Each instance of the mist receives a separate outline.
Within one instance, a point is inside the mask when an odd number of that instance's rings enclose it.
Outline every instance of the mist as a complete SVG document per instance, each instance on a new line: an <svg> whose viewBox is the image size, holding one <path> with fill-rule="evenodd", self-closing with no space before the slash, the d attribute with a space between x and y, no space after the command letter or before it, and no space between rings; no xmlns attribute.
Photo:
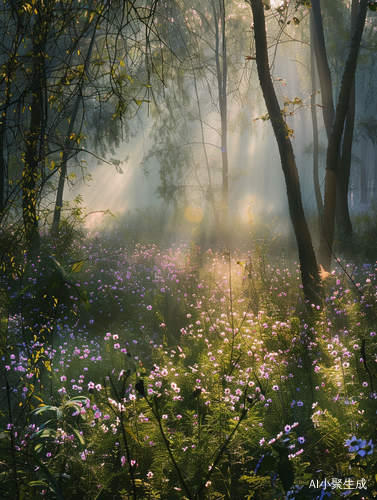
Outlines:
<svg viewBox="0 0 377 500"><path fill-rule="evenodd" d="M146 175L142 163L145 155L153 142L149 136L154 123L149 104L144 103L131 125L134 136L128 141L122 143L116 152L119 159L128 157L128 161L122 164L122 173L117 172L113 166L104 164L98 165L95 159L88 160L92 180L87 182L79 181L72 190L67 191L67 200L73 200L79 193L83 198L83 204L88 212L108 210L115 216L121 216L128 212L134 212L147 206L159 206L164 203L155 191L160 182L159 173L159 163L154 159ZM228 142L230 173L237 171L238 178L234 182L231 189L229 206L231 215L246 221L249 208L253 206L254 211L277 214L285 213L289 219L287 196L278 150L272 128L269 122L263 122L258 118L264 114L262 96L259 96L255 111L249 113L248 120L253 123L251 130L234 132L229 133ZM294 131L292 142L299 172L303 198L306 210L310 213L315 210L315 204L310 151L313 142L310 106L307 105L286 120ZM274 77L283 79L286 86L280 85L281 98L293 100L295 96L300 96L305 100L311 96L307 89L300 86L296 65L292 60L292 55L283 55L274 69ZM87 218L86 225L91 230L100 226L102 215L98 213ZM325 170L324 157L322 157L321 174L321 182L323 182ZM319 125L323 137L324 133L323 121L319 115ZM238 115L239 110L233 110Z"/></svg>
<svg viewBox="0 0 377 500"><path fill-rule="evenodd" d="M377 2L366 0L218 0L168 1L27 0L1 3L0 12L0 500L128 500L224 500L377 498L376 454L377 182L376 58Z"/></svg>

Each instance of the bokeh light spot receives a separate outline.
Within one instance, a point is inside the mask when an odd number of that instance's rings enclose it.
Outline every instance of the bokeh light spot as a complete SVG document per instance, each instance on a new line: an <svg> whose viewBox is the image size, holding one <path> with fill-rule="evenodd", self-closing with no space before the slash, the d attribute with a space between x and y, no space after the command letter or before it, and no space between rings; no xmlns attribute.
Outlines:
<svg viewBox="0 0 377 500"><path fill-rule="evenodd" d="M203 216L203 211L201 207L193 205L189 205L186 209L185 214L186 219L191 222L199 222L202 220Z"/></svg>

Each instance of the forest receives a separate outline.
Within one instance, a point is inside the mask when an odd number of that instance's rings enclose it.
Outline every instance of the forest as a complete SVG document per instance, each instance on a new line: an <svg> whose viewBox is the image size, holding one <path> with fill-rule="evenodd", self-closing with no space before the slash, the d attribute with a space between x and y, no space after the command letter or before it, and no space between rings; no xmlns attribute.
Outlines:
<svg viewBox="0 0 377 500"><path fill-rule="evenodd" d="M61 500L274 500L372 499L377 497L377 186L377 0L3 0L0 11L0 500L56 499Z"/></svg>

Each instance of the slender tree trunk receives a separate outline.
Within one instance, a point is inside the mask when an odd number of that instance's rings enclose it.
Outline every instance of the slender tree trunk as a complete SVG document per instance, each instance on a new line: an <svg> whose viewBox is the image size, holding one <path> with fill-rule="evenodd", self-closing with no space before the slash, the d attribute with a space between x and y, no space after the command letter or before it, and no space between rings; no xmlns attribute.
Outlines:
<svg viewBox="0 0 377 500"><path fill-rule="evenodd" d="M44 141L45 103L43 98L47 83L46 70L46 41L50 33L51 14L53 6L49 1L35 3L36 12L32 36L33 44L33 69L36 74L30 94L32 95L30 109L30 124L29 129L25 134L26 152L25 150L22 189L22 211L27 249L29 261L35 261L40 249L40 238L38 224L37 204L38 196L38 185L40 177L40 168L45 158L44 151Z"/></svg>
<svg viewBox="0 0 377 500"><path fill-rule="evenodd" d="M323 110L323 115L327 136L329 141L331 129L334 119L334 104L333 100L331 74L327 59L322 20L320 0L312 0L311 19L313 22L313 39L321 89ZM344 138L342 156L338 152L338 161L337 208L337 218L340 231L343 236L345 241L349 242L352 237L352 226L349 213L348 200L348 190L351 160L351 152L353 136L354 114L353 117L351 109L347 117L346 131L347 139L346 143ZM354 30L358 8L358 0L353 0L352 6L351 25L351 37ZM352 109L352 99L353 90L351 93L350 104ZM343 152L345 156L343 160Z"/></svg>
<svg viewBox="0 0 377 500"><path fill-rule="evenodd" d="M354 129L356 96L355 93L355 80L354 80L351 92L343 140L341 159L339 165L339 170L337 192L337 204L336 211L341 243L341 247L342 251L347 252L350 248L350 244L353 238L353 234L352 225L349 212L348 197L350 173L351 169L352 150ZM358 12L358 0L352 0L351 27L351 36L354 31Z"/></svg>
<svg viewBox="0 0 377 500"><path fill-rule="evenodd" d="M311 90L312 94L311 101L311 110L313 133L313 179L315 196L318 216L318 229L320 234L322 225L323 209L323 203L319 180L319 150L318 129L316 103L316 81L315 74L316 70L315 63L314 38L314 20L311 10L310 21L310 45L311 67Z"/></svg>
<svg viewBox="0 0 377 500"><path fill-rule="evenodd" d="M313 42L321 90L323 115L327 136L329 138L334 118L334 107L332 91L332 82L330 69L328 63L323 28L320 0L312 0L311 19L313 30Z"/></svg>
<svg viewBox="0 0 377 500"><path fill-rule="evenodd" d="M211 172L209 160L205 140L205 136L202 117L201 110L200 102L196 79L194 74L194 86L198 110L198 114L201 131L202 145L204 153L205 159L208 178L208 190L205 194L212 209L216 227L220 227L220 220L219 213L213 189Z"/></svg>
<svg viewBox="0 0 377 500"><path fill-rule="evenodd" d="M12 88L11 83L14 77L14 69L17 64L17 54L21 41L22 25L20 21L17 25L17 29L13 41L13 45L11 53L9 54L9 58L5 65L3 65L3 73L6 75L4 92L6 97L2 103L3 110L0 125L0 215L5 210L7 202L7 188L9 172L8 173L7 163L5 159L9 152L5 152L6 147L7 131L8 108L12 96L11 93Z"/></svg>
<svg viewBox="0 0 377 500"><path fill-rule="evenodd" d="M8 179L8 173L7 164L5 158L6 154L5 149L6 138L7 124L7 113L8 109L7 107L9 104L11 96L11 80L12 79L8 78L5 89L5 108L3 112L1 117L0 128L0 215L5 210L6 206L6 187Z"/></svg>
<svg viewBox="0 0 377 500"><path fill-rule="evenodd" d="M343 73L340 91L333 125L331 131L327 152L325 186L324 220L319 252L321 264L326 271L330 271L331 265L332 250L334 235L337 182L338 172L338 161L340 144L345 120L349 105L350 97L354 80L359 49L365 23L366 13L368 0L361 0L356 22L355 29L351 41L349 52Z"/></svg>
<svg viewBox="0 0 377 500"><path fill-rule="evenodd" d="M312 303L320 303L320 292L318 268L310 234L305 217L301 195L299 178L294 156L292 145L287 133L287 127L283 119L271 78L268 57L264 11L264 5L262 0L250 0L254 21L254 30L256 49L256 59L259 78L264 98L271 121L278 146L286 184L290 216L293 226L298 248L304 295Z"/></svg>
<svg viewBox="0 0 377 500"><path fill-rule="evenodd" d="M79 84L79 89L73 109L69 124L62 157L62 162L60 168L58 187L53 219L52 228L53 231L58 231L60 223L61 211L63 204L63 196L64 188L67 172L67 164L71 151L71 135L72 135L75 123L82 98L81 92L82 88L82 80ZM99 17L94 29L91 41L85 61L82 79L84 78L93 49L95 38L95 31L99 22L100 17Z"/></svg>
<svg viewBox="0 0 377 500"><path fill-rule="evenodd" d="M219 102L221 125L221 143L222 165L222 193L221 226L222 230L226 232L228 225L229 184L229 170L228 161L227 138L227 53L225 28L226 24L225 7L225 0L220 0L219 4L220 8L219 17L217 16L216 5L212 1L215 23L215 32L216 36L215 45L215 55L217 75ZM221 24L221 34L220 36L219 24ZM220 55L220 44L221 46L221 58Z"/></svg>
<svg viewBox="0 0 377 500"><path fill-rule="evenodd" d="M5 197L6 199L6 191L5 187L7 183L8 174L7 169L5 158L5 152L4 147L5 137L7 125L6 126L7 117L6 108L1 118L0 127L0 215L4 211L6 204Z"/></svg>
<svg viewBox="0 0 377 500"><path fill-rule="evenodd" d="M29 253L30 260L34 260L39 251L39 239L37 207L38 173L39 157L38 142L39 142L42 118L43 101L41 88L34 90L31 106L31 114L30 127L26 137L26 148L23 175L22 210L26 242ZM37 83L40 84L39 78Z"/></svg>
<svg viewBox="0 0 377 500"><path fill-rule="evenodd" d="M355 85L354 83L351 92L349 110L348 110L343 140L342 154L339 166L338 186L337 195L338 200L337 205L338 223L342 238L345 245L349 245L350 240L353 238L353 231L349 211L348 197L352 155L353 136L354 132L355 110Z"/></svg>

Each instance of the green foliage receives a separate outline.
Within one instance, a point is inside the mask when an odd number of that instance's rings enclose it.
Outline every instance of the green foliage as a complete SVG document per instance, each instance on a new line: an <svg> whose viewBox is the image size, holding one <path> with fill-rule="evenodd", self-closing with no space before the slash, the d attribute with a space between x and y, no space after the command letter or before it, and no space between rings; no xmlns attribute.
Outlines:
<svg viewBox="0 0 377 500"><path fill-rule="evenodd" d="M350 301L349 278L339 273L324 278L324 307L308 312L302 304L296 273L271 261L275 236L259 226L254 215L255 245L247 256L200 251L196 244L163 252L155 246L134 245L131 251L112 249L114 259L104 247L107 240L88 239L84 244L94 258L68 265L51 258L51 297L60 286L76 291L76 277L86 276L86 266L101 288L84 285L92 301L98 293L100 307L115 312L124 304L126 310L113 319L112 333L104 335L93 305L89 311L101 333L92 332L86 340L64 326L52 349L48 344L52 336L41 329L39 336L43 346L31 341L26 379L6 369L10 410L2 425L4 442L9 450L2 460L12 464L12 448L21 454L30 469L16 466L17 478L26 477L21 485L9 471L1 470L8 495L26 488L31 499L44 489L67 498L95 499L112 493L117 498L257 498L281 496L319 498L324 489L309 486L320 466L332 477L346 480L349 464L355 477L363 471L372 495L375 462L368 436L372 435L375 418L368 397L358 395L369 373L373 377L374 344L369 334L374 319L366 314L374 289L370 282L364 283L364 300ZM21 363L24 355L17 342L17 333L8 321L6 344L15 357L7 357L7 363ZM346 441L355 430L366 439L365 456L347 456ZM72 326L78 320L79 310L56 309L55 325L61 325L59 318L63 311ZM18 409L12 390L19 384L27 390L25 401ZM348 365L333 352L354 352ZM8 430L9 415L21 415ZM32 469L39 466L39 476L30 476ZM23 299L21 294L13 296L16 303ZM66 297L60 298L61 306L68 304ZM356 362L361 354L366 364Z"/></svg>

